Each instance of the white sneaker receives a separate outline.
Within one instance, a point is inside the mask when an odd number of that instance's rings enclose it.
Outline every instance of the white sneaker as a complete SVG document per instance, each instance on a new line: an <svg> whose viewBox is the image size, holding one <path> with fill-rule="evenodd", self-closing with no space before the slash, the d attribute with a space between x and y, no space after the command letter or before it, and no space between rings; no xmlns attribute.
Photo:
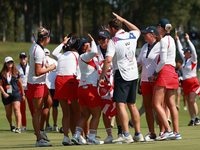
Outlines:
<svg viewBox="0 0 200 150"><path fill-rule="evenodd" d="M87 145L99 145L104 144L104 141L100 141L95 138L94 139L90 139L87 141Z"/></svg>
<svg viewBox="0 0 200 150"><path fill-rule="evenodd" d="M27 131L27 130L26 126L22 126L21 131Z"/></svg>
<svg viewBox="0 0 200 150"><path fill-rule="evenodd" d="M175 133L175 140L181 140L182 138L180 134L181 133L177 133L176 135Z"/></svg>
<svg viewBox="0 0 200 150"><path fill-rule="evenodd" d="M85 139L85 137L84 139L82 135L80 135L80 139L82 142L82 143L86 144L87 143Z"/></svg>
<svg viewBox="0 0 200 150"><path fill-rule="evenodd" d="M131 135L130 135L127 137L126 138L123 134L122 136L118 136L118 139L112 141L112 143L119 144L126 143L130 143L134 142L134 141Z"/></svg>
<svg viewBox="0 0 200 150"><path fill-rule="evenodd" d="M46 131L52 131L52 126L48 125L46 125L45 130Z"/></svg>
<svg viewBox="0 0 200 150"><path fill-rule="evenodd" d="M187 110L187 106L183 106L185 107L182 109Z"/></svg>
<svg viewBox="0 0 200 150"><path fill-rule="evenodd" d="M146 136L145 135L144 141L148 142L151 141L155 141L156 139L156 135L152 135L150 131Z"/></svg>
<svg viewBox="0 0 200 150"><path fill-rule="evenodd" d="M142 134L137 135L139 136L134 136L133 139L135 142L144 142L144 139Z"/></svg>
<svg viewBox="0 0 200 150"><path fill-rule="evenodd" d="M75 145L85 145L82 141L82 139L81 138L76 136L77 135L74 135L71 140Z"/></svg>
<svg viewBox="0 0 200 150"><path fill-rule="evenodd" d="M47 136L45 131L40 131L40 134L42 138L43 139L49 142L50 142L50 140Z"/></svg>
<svg viewBox="0 0 200 150"><path fill-rule="evenodd" d="M59 131L59 130L58 126L54 126L53 129L53 131Z"/></svg>
<svg viewBox="0 0 200 150"><path fill-rule="evenodd" d="M53 146L51 144L46 142L42 139L38 141L36 141L35 147L46 147Z"/></svg>
<svg viewBox="0 0 200 150"><path fill-rule="evenodd" d="M72 143L69 138L70 137L64 136L62 143L64 146L71 146L72 144Z"/></svg>
<svg viewBox="0 0 200 150"><path fill-rule="evenodd" d="M21 129L20 128L16 128L15 131L15 133L21 133Z"/></svg>
<svg viewBox="0 0 200 150"><path fill-rule="evenodd" d="M165 131L164 134L163 134L155 139L158 141L166 140L170 140L175 139L175 134L172 132L174 131L168 132Z"/></svg>
<svg viewBox="0 0 200 150"><path fill-rule="evenodd" d="M112 143L113 139L114 138L110 136L106 136L108 137L104 140L104 143Z"/></svg>

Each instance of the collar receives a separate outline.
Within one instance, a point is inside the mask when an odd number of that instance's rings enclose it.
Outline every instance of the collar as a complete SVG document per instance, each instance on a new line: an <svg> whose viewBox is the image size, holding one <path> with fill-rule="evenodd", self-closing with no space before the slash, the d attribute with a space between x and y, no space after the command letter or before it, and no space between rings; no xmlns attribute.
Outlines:
<svg viewBox="0 0 200 150"><path fill-rule="evenodd" d="M44 47L37 41L36 43L44 50Z"/></svg>
<svg viewBox="0 0 200 150"><path fill-rule="evenodd" d="M155 41L151 46L148 44L148 49L152 49L157 43L159 41Z"/></svg>
<svg viewBox="0 0 200 150"><path fill-rule="evenodd" d="M165 36L169 36L171 34L167 33L163 36L164 39Z"/></svg>
<svg viewBox="0 0 200 150"><path fill-rule="evenodd" d="M115 33L115 36L117 36L126 32L122 29L121 29L119 30Z"/></svg>

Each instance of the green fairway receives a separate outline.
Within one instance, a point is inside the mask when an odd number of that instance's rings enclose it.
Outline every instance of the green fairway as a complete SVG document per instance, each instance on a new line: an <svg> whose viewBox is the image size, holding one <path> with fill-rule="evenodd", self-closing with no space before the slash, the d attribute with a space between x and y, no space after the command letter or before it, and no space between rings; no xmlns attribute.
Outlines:
<svg viewBox="0 0 200 150"><path fill-rule="evenodd" d="M62 149L77 150L75 149L86 150L110 149L121 150L129 149L138 150L152 150L158 149L167 150L184 150L193 149L198 150L200 147L200 126L188 127L187 124L189 123L190 119L188 110L186 111L183 110L183 101L181 96L180 110L179 113L180 133L183 139L181 140L161 141L136 143L126 144L108 144L93 146L71 146L67 147L62 145L63 134L54 131L52 132L47 132L47 135L51 140L52 147L42 148L43 149L58 149ZM19 134L11 132L9 124L6 118L5 113L4 107L2 102L0 102L0 149L25 149L23 150L30 149L30 150L37 149L41 148L35 148L36 137L35 137L32 124L31 116L27 105L26 109L27 121L27 132L23 132ZM11 56L15 60L16 66L19 62L18 58L20 52L24 51L28 54L29 49L32 43L4 43L0 42L0 70L4 62L4 58L7 56ZM101 119L97 133L101 138L100 140L104 140L107 136L106 131L104 127L102 119ZM140 119L141 123L141 132L144 136L148 133L147 122L146 124L145 114L143 114ZM139 109L142 103L142 99L141 95L137 95L136 105ZM61 109L59 106L58 119L58 127L61 127L61 123L62 113ZM117 129L116 124L112 130L114 139L118 138L117 137ZM46 47L52 52L57 45L53 44L50 44ZM156 134L159 135L159 129L155 123ZM129 128L132 136L134 135L134 128ZM198 96L196 101L200 109L200 102ZM50 117L50 125L52 126L53 121L52 120L52 114ZM15 118L13 114L13 121L16 126ZM71 132L70 134L69 134L71 139Z"/></svg>

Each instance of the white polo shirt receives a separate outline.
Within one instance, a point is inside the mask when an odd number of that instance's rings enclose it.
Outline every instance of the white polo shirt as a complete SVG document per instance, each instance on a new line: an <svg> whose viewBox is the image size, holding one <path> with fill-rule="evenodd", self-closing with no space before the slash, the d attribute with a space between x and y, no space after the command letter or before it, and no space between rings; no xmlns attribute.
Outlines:
<svg viewBox="0 0 200 150"><path fill-rule="evenodd" d="M17 67L17 68L19 72L19 74L21 78L24 89L25 90L27 90L27 82L29 71L29 64L27 63L25 67L25 71L23 71L23 69L21 65L19 64Z"/></svg>
<svg viewBox="0 0 200 150"><path fill-rule="evenodd" d="M135 56L136 47L137 45L137 41L139 37L139 33L138 31L134 31L126 32L123 30L119 30L115 35L115 37L110 40L109 40L106 56L110 56L113 57L113 62L114 70L120 69L119 70L119 71L121 75L124 80L129 81L134 80L138 78L138 71L137 64Z"/></svg>
<svg viewBox="0 0 200 150"><path fill-rule="evenodd" d="M150 51L147 57L148 45L148 43L144 44L144 45L141 50L140 54L137 61L141 63L142 67L141 81L149 82L148 77L151 77L155 71L157 67L157 65L159 62L160 45L160 44L161 43L157 42Z"/></svg>
<svg viewBox="0 0 200 150"><path fill-rule="evenodd" d="M179 40L178 39L177 44L180 55L183 60L182 69L183 76L183 80L189 79L197 76L196 72L197 70L197 56L196 51L194 46L190 40L188 40L188 43L190 47L192 52L192 56L186 60L185 58L184 51L182 50L183 48Z"/></svg>
<svg viewBox="0 0 200 150"><path fill-rule="evenodd" d="M35 74L35 64L40 64L42 65L42 69L45 69L46 60L44 51L37 43L33 43L29 51L29 62L30 70L29 68L28 80L27 82L31 84L45 84L46 76L46 74L41 74L43 75L37 76Z"/></svg>
<svg viewBox="0 0 200 150"><path fill-rule="evenodd" d="M46 74L46 84L49 89L55 89L55 80L57 75L56 70L57 69L53 70ZM53 64L55 64L57 68L57 61L56 60L51 58L48 56L46 56L47 61L48 59L48 64L49 66Z"/></svg>

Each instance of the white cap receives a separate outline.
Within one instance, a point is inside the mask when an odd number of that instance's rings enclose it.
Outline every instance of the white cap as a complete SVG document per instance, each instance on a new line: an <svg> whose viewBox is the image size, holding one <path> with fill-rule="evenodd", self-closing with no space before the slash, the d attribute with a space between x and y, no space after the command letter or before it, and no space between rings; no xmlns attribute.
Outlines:
<svg viewBox="0 0 200 150"><path fill-rule="evenodd" d="M46 56L50 55L50 51L46 48L44 48L45 56Z"/></svg>
<svg viewBox="0 0 200 150"><path fill-rule="evenodd" d="M12 57L9 56L5 58L5 63L9 62L10 61L14 61Z"/></svg>
<svg viewBox="0 0 200 150"><path fill-rule="evenodd" d="M196 31L196 28L194 27L192 27L192 30Z"/></svg>

